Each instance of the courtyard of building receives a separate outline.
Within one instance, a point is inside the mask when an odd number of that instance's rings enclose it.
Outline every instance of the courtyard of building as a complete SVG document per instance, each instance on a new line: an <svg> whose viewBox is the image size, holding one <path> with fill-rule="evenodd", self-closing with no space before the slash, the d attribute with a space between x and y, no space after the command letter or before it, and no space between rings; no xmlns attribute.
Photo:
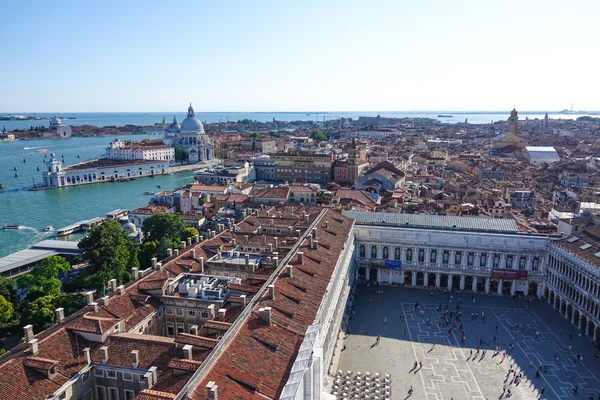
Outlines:
<svg viewBox="0 0 600 400"><path fill-rule="evenodd" d="M454 292L450 293L383 285L358 285L353 300L353 311L347 325L345 339L339 344L332 370L335 371L329 382L330 393L337 391L337 399L372 398L386 399L384 377L389 374L390 399L430 400L545 399L589 399L592 393L595 400L600 398L600 361L596 358L600 351L568 321L543 300L532 300ZM380 390L376 395L373 384L368 398L363 391L367 374L372 382L377 374L382 377ZM508 375L509 369L516 370L517 375L522 374L521 382L515 383L513 374ZM439 318L448 306L449 326ZM457 311L463 312L460 321L455 321ZM465 336L463 344L460 323ZM413 392L411 396L407 393L412 386ZM584 360L575 360L578 355ZM508 388L513 394L508 397Z"/></svg>

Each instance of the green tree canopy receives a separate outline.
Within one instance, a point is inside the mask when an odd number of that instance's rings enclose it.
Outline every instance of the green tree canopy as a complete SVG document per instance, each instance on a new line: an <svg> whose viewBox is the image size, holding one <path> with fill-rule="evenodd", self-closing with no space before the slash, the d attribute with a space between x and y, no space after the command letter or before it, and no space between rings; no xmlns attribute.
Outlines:
<svg viewBox="0 0 600 400"><path fill-rule="evenodd" d="M145 219L142 226L142 230L144 235L144 242L151 241L160 241L164 236L171 246L174 242L177 249L180 241L187 239L186 230L186 226L183 220L177 214L157 213Z"/></svg>
<svg viewBox="0 0 600 400"><path fill-rule="evenodd" d="M88 235L81 240L78 246L82 251L83 259L88 262L89 267L93 272L97 273L97 290L99 295L104 295L106 290L106 285L110 279L116 279L119 285L130 279L129 266L134 262L131 260L132 254L130 251L132 247L132 240L122 228L118 221L114 220L109 220L91 229Z"/></svg>
<svg viewBox="0 0 600 400"><path fill-rule="evenodd" d="M149 138L145 138L141 140L141 143L150 143L151 140Z"/></svg>
<svg viewBox="0 0 600 400"><path fill-rule="evenodd" d="M26 289L34 298L40 296L60 294L61 290L62 284L58 277L60 273L68 272L71 268L70 264L62 257L58 256L52 256L43 260L42 263L35 266L30 273L18 278L17 285L20 289Z"/></svg>
<svg viewBox="0 0 600 400"><path fill-rule="evenodd" d="M2 326L8 323L13 317L13 306L4 296L0 295L0 326Z"/></svg>
<svg viewBox="0 0 600 400"><path fill-rule="evenodd" d="M187 227L189 228L186 228L186 238L192 238L192 239L197 235L199 235L199 233L196 228L191 227Z"/></svg>
<svg viewBox="0 0 600 400"><path fill-rule="evenodd" d="M322 130L319 130L312 132L311 137L314 140L327 140L327 136L325 134Z"/></svg>
<svg viewBox="0 0 600 400"><path fill-rule="evenodd" d="M15 281L11 279L3 277L0 277L0 296L2 296L9 301L13 301L14 300L16 295L15 288Z"/></svg>

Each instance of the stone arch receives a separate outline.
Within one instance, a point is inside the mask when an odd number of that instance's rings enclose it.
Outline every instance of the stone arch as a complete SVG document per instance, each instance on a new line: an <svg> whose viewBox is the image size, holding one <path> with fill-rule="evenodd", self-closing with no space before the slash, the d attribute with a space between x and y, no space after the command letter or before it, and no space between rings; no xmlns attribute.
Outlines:
<svg viewBox="0 0 600 400"><path fill-rule="evenodd" d="M440 287L445 289L446 288L448 287L448 283L449 277L447 274L441 274L440 279Z"/></svg>
<svg viewBox="0 0 600 400"><path fill-rule="evenodd" d="M452 278L451 289L454 290L459 290L460 288L460 275L454 275Z"/></svg>
<svg viewBox="0 0 600 400"><path fill-rule="evenodd" d="M465 290L472 291L473 285L473 277L471 276L466 276L465 279L465 287L464 285Z"/></svg>
<svg viewBox="0 0 600 400"><path fill-rule="evenodd" d="M429 273L428 276L428 287L435 287L436 281L436 274L434 273Z"/></svg>
<svg viewBox="0 0 600 400"><path fill-rule="evenodd" d="M580 312L578 309L574 308L573 311L573 321L575 326L578 327L579 327L580 317L581 317Z"/></svg>
<svg viewBox="0 0 600 400"><path fill-rule="evenodd" d="M420 271L416 273L416 285L418 286L422 286L424 285L424 281L425 273Z"/></svg>
<svg viewBox="0 0 600 400"><path fill-rule="evenodd" d="M569 321L570 321L573 315L573 306L570 304L568 304L567 307L566 314Z"/></svg>
<svg viewBox="0 0 600 400"><path fill-rule="evenodd" d="M407 285L412 285L412 276L413 272L408 270L404 271L404 284Z"/></svg>

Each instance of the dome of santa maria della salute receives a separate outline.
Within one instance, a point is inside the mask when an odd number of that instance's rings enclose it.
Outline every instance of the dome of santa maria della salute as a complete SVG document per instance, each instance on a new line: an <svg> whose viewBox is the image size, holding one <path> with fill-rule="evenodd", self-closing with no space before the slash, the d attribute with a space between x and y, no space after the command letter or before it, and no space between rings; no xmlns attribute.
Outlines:
<svg viewBox="0 0 600 400"><path fill-rule="evenodd" d="M181 131L205 131L202 123L195 115L194 110L191 104L189 105L187 117L181 122Z"/></svg>

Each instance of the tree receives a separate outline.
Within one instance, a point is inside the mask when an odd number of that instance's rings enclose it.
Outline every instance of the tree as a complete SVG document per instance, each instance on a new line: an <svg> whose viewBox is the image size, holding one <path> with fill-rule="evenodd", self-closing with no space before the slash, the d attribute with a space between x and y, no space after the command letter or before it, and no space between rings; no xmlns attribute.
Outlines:
<svg viewBox="0 0 600 400"><path fill-rule="evenodd" d="M23 318L28 324L34 325L34 330L39 331L47 328L54 322L55 312L53 296L42 296L33 301L29 302L27 307L24 309Z"/></svg>
<svg viewBox="0 0 600 400"><path fill-rule="evenodd" d="M97 283L96 287L99 295L104 295L108 281L115 278L119 284L125 282L130 276L128 269L131 262L131 256L130 252L132 239L126 233L117 220L110 220L91 229L88 235L79 242L78 246L82 251L82 258L87 261L90 269L97 274Z"/></svg>
<svg viewBox="0 0 600 400"><path fill-rule="evenodd" d="M187 227L189 228L186 228L186 238L195 238L195 236L199 235L199 233L196 228L191 227Z"/></svg>
<svg viewBox="0 0 600 400"><path fill-rule="evenodd" d="M177 162L181 162L181 163L185 162L189 160L189 155L182 149L178 147L176 147L175 150L175 161Z"/></svg>
<svg viewBox="0 0 600 400"><path fill-rule="evenodd" d="M314 140L327 140L327 136L325 134L322 130L319 130L312 132L311 137Z"/></svg>
<svg viewBox="0 0 600 400"><path fill-rule="evenodd" d="M257 139L260 138L260 133L258 132L251 132L249 135L250 139L251 138Z"/></svg>
<svg viewBox="0 0 600 400"><path fill-rule="evenodd" d="M147 144L145 143L150 143L151 140L149 138L145 138L141 140L141 143Z"/></svg>
<svg viewBox="0 0 600 400"><path fill-rule="evenodd" d="M186 226L183 220L177 214L157 213L145 219L142 226L142 230L144 235L144 242L151 241L160 241L164 236L169 243L169 244L178 247L181 240L185 240L187 238L186 231Z"/></svg>
<svg viewBox="0 0 600 400"><path fill-rule="evenodd" d="M28 297L33 298L48 295L56 295L61 293L62 282L58 279L58 274L68 272L71 268L70 264L62 257L58 256L50 256L42 261L42 263L35 266L30 273L18 278L17 285L20 289L24 289L28 291Z"/></svg>
<svg viewBox="0 0 600 400"><path fill-rule="evenodd" d="M8 323L13 317L14 309L13 311L13 306L4 296L0 295L0 326L2 326Z"/></svg>
<svg viewBox="0 0 600 400"><path fill-rule="evenodd" d="M3 277L0 277L0 296L2 296L9 301L14 301L16 296L15 285L15 281L11 279Z"/></svg>
<svg viewBox="0 0 600 400"><path fill-rule="evenodd" d="M141 268L146 268L150 267L151 263L151 259L156 256L159 243L158 241L147 241L142 244L141 249L139 255L139 259Z"/></svg>

